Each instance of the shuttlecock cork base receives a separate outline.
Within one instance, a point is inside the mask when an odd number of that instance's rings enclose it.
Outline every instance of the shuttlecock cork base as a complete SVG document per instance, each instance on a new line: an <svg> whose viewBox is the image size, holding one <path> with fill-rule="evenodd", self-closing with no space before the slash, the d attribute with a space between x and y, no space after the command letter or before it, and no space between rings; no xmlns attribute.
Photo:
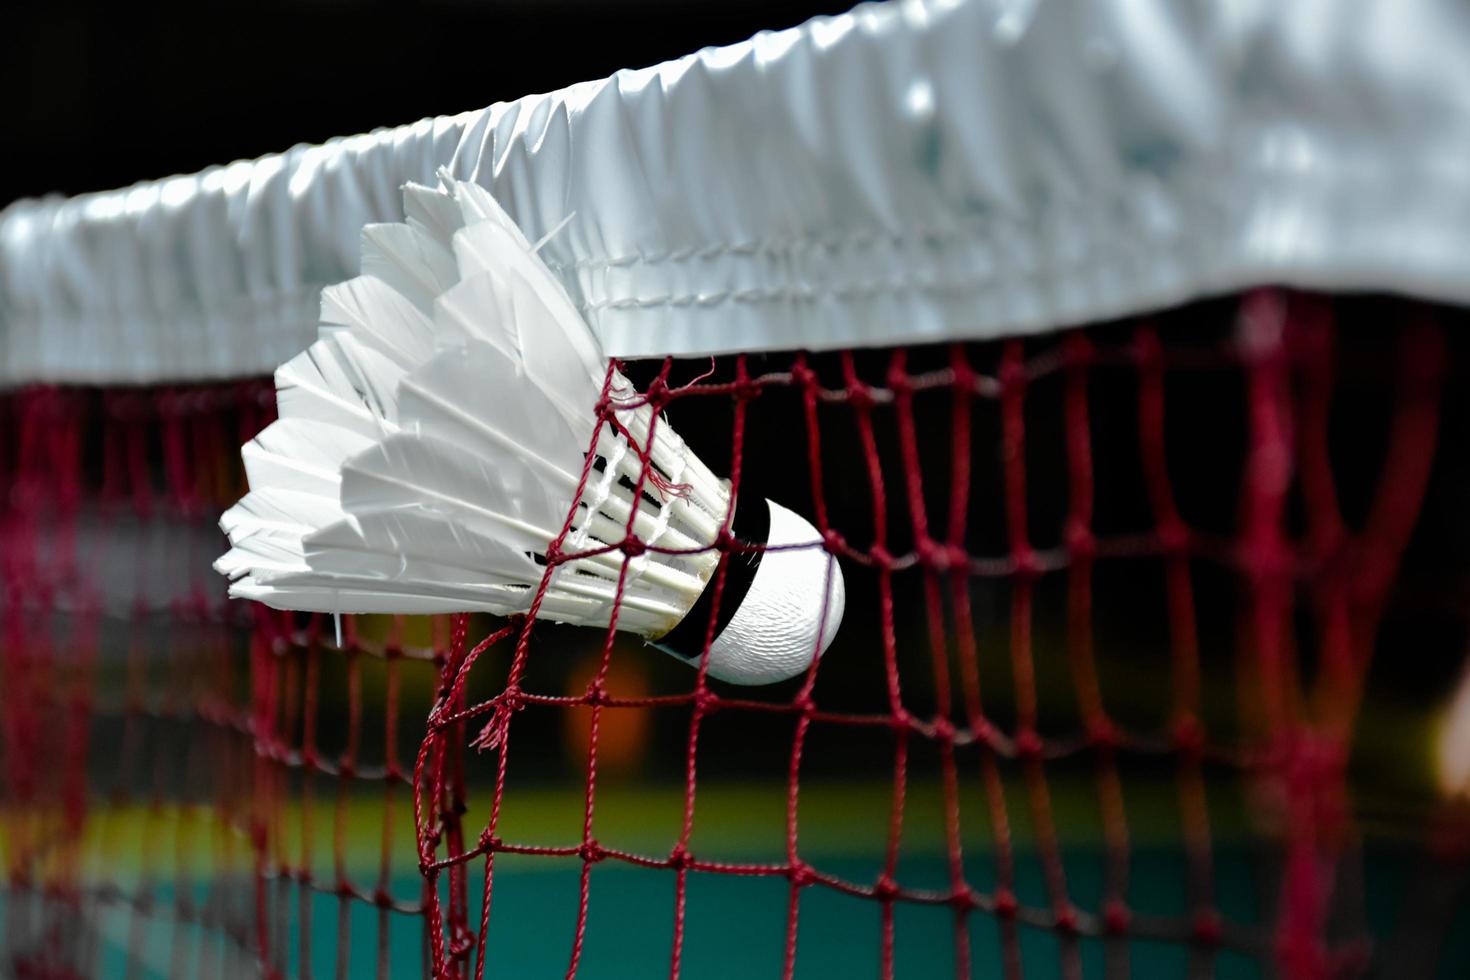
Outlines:
<svg viewBox="0 0 1470 980"><path fill-rule="evenodd" d="M731 533L737 540L761 546L747 550L732 550L726 564L717 615L714 610L716 590L712 582L675 628L653 642L663 651L698 667L710 629L710 615L715 614L707 671L718 679L741 684L761 684L780 681L800 673L832 642L845 610L845 587L838 564L820 548L810 547L819 534L805 519L774 501L764 500L737 507Z"/></svg>
<svg viewBox="0 0 1470 980"><path fill-rule="evenodd" d="M697 665L710 632L721 529L732 504L730 491L614 369L562 287L485 189L445 178L442 188L406 186L404 224L372 225L363 230L362 276L323 291L319 341L276 371L279 419L241 449L251 491L220 520L233 546L214 566L231 579L231 594L286 609L339 613L527 612L548 620L628 630ZM757 547L731 551L708 655L708 674L735 683L766 683L797 675L827 648L839 625L845 600L841 572L809 523L776 503L751 500L736 509L734 537ZM646 546L634 555L617 553L630 534ZM554 540L562 557L547 561Z"/></svg>

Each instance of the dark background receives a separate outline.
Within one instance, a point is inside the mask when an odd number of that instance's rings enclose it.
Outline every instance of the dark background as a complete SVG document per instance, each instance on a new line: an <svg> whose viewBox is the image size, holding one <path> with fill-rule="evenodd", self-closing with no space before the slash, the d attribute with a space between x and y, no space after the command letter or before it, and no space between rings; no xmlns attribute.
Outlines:
<svg viewBox="0 0 1470 980"><path fill-rule="evenodd" d="M840 13L853 5L849 0L412 0L403 3L363 0L239 0L231 2L129 4L25 3L3 5L0 15L0 206L23 196L103 190L383 127L480 107L667 60L710 46L738 42L761 30L792 27L819 13Z"/></svg>

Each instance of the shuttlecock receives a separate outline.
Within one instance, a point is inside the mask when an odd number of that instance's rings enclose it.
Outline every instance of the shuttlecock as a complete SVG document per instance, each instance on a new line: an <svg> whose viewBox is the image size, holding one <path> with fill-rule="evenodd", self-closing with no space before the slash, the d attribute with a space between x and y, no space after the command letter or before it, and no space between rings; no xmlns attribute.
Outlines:
<svg viewBox="0 0 1470 980"><path fill-rule="evenodd" d="M604 425L593 451L589 476L579 496L609 364L577 309L520 231L484 188L445 179L441 188L408 185L404 193L406 222L364 228L361 276L323 291L319 340L276 372L279 419L241 449L251 490L220 521L233 546L214 566L231 579L230 593L279 608L334 613L527 612L547 570L546 551L571 520L561 551L585 556L557 564L536 615L555 621L607 627L616 606L618 626L697 666L708 627L718 552L711 549L735 504L735 536L776 550L731 556L707 666L711 676L739 684L767 683L797 675L828 647L838 627L846 598L837 562L815 544L820 536L807 521L773 501L732 501L728 483L716 478L663 419L657 419L620 374L611 375L617 427ZM659 548L628 558L613 546L625 539L630 518L636 539ZM643 464L638 447L646 447L652 468L635 500ZM628 565L620 602L617 585L624 560Z"/></svg>

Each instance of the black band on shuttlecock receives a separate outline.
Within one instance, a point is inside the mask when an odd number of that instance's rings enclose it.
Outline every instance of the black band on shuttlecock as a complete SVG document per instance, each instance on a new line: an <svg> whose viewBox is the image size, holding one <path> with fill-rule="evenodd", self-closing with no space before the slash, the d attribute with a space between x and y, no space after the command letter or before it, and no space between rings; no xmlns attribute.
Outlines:
<svg viewBox="0 0 1470 980"><path fill-rule="evenodd" d="M715 599L714 575L695 603L676 626L652 645L697 667L701 657ZM750 551L730 551L726 560L725 577L713 636L718 637L743 603L750 589L764 554L763 550ZM735 538L745 543L762 546L767 543L770 529L770 504L759 498L742 507L737 506L731 530Z"/></svg>

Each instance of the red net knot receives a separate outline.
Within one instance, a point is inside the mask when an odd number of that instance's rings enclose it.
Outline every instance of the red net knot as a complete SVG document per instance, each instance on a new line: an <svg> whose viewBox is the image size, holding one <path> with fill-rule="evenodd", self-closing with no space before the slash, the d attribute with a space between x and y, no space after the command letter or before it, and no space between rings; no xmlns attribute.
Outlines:
<svg viewBox="0 0 1470 980"><path fill-rule="evenodd" d="M931 538L926 536L918 541L915 549L921 565L936 572L943 572L949 569L952 555L949 548L940 545Z"/></svg>
<svg viewBox="0 0 1470 980"><path fill-rule="evenodd" d="M902 396L910 394L914 387L913 380L906 371L901 361L896 361L887 372L886 382L891 391L897 396Z"/></svg>
<svg viewBox="0 0 1470 980"><path fill-rule="evenodd" d="M1100 717L1093 720L1088 726L1091 742L1096 748L1101 749L1111 750L1117 747L1119 740L1119 730L1112 720L1106 717Z"/></svg>
<svg viewBox="0 0 1470 980"><path fill-rule="evenodd" d="M1114 936L1126 935L1129 930L1131 922L1131 911L1125 903L1118 899L1112 899L1105 904L1102 915L1102 925L1106 934Z"/></svg>
<svg viewBox="0 0 1470 980"><path fill-rule="evenodd" d="M993 909L996 917L1003 920L1009 920L1015 917L1019 909L1019 903L1014 893L1007 889L999 889L994 893L993 904Z"/></svg>
<svg viewBox="0 0 1470 980"><path fill-rule="evenodd" d="M1190 938L1196 945L1211 947L1217 946L1221 943L1223 936L1222 924L1218 914L1212 910L1205 910L1196 914L1192 921Z"/></svg>
<svg viewBox="0 0 1470 980"><path fill-rule="evenodd" d="M741 402L747 402L752 401L761 395L763 388L755 379L743 378L735 383L732 388L732 393L735 399Z"/></svg>
<svg viewBox="0 0 1470 980"><path fill-rule="evenodd" d="M1075 558L1090 559L1096 555L1096 542L1095 537L1086 525L1076 521L1068 522L1065 534L1065 541L1067 549Z"/></svg>
<svg viewBox="0 0 1470 980"><path fill-rule="evenodd" d="M718 695L706 687L701 686L694 694L694 705L699 712L706 715L714 713L722 706Z"/></svg>
<svg viewBox="0 0 1470 980"><path fill-rule="evenodd" d="M868 386L859 381L854 380L848 384L845 390L846 397L853 408L861 412L869 411L876 405L876 399L873 390Z"/></svg>
<svg viewBox="0 0 1470 980"><path fill-rule="evenodd" d="M1015 548L1013 556L1014 574L1019 580L1033 580L1040 577L1044 570L1043 566L1037 554L1029 545L1021 544Z"/></svg>
<svg viewBox="0 0 1470 980"><path fill-rule="evenodd" d="M1043 740L1033 729L1023 729L1016 734L1014 742L1016 756L1020 759L1028 761L1038 760L1042 757L1044 745Z"/></svg>
<svg viewBox="0 0 1470 980"><path fill-rule="evenodd" d="M1189 548L1191 537L1190 528L1176 516L1171 516L1159 524L1157 531L1157 536L1160 548L1167 555L1177 555L1185 552Z"/></svg>
<svg viewBox="0 0 1470 980"><path fill-rule="evenodd" d="M1173 728L1172 739L1174 747L1178 752L1191 757L1198 756L1203 750L1205 742L1205 733L1197 718L1191 715L1185 715L1176 721Z"/></svg>

